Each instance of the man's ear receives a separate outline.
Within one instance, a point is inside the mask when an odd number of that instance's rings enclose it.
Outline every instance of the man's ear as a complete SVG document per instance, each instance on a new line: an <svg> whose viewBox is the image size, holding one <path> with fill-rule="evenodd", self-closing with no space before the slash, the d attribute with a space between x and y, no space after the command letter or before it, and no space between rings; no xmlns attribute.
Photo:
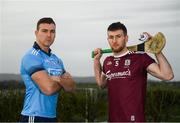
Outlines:
<svg viewBox="0 0 180 123"><path fill-rule="evenodd" d="M38 30L37 30L34 32L37 37Z"/></svg>
<svg viewBox="0 0 180 123"><path fill-rule="evenodd" d="M125 39L127 44L128 40L128 36L127 34L125 38L127 39Z"/></svg>

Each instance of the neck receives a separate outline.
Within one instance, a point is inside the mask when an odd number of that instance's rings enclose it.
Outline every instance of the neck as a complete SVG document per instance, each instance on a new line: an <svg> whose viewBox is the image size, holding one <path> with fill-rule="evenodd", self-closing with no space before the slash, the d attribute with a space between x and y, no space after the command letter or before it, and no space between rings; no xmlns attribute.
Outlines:
<svg viewBox="0 0 180 123"><path fill-rule="evenodd" d="M119 52L113 52L113 55L116 56L120 56L127 52L128 52L127 46L126 48L125 48Z"/></svg>
<svg viewBox="0 0 180 123"><path fill-rule="evenodd" d="M50 48L42 45L42 44L37 41L37 43L41 49L42 50L47 53L49 53L49 50Z"/></svg>

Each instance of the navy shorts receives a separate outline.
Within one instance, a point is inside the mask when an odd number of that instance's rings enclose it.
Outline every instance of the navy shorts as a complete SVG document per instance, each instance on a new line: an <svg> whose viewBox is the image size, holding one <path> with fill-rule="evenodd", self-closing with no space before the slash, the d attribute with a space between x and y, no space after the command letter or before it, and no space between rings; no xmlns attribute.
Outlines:
<svg viewBox="0 0 180 123"><path fill-rule="evenodd" d="M57 118L49 118L45 117L33 116L29 116L21 115L20 120L20 122L27 122L31 123L36 122L57 122Z"/></svg>

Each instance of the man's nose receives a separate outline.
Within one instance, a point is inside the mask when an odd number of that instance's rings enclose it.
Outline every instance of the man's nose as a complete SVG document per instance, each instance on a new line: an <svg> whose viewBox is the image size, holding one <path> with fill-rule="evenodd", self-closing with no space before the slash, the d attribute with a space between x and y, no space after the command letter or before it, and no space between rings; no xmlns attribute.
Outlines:
<svg viewBox="0 0 180 123"><path fill-rule="evenodd" d="M50 37L51 36L51 32L47 32L47 36Z"/></svg>
<svg viewBox="0 0 180 123"><path fill-rule="evenodd" d="M115 37L113 37L112 41L113 43L117 41L117 38Z"/></svg>

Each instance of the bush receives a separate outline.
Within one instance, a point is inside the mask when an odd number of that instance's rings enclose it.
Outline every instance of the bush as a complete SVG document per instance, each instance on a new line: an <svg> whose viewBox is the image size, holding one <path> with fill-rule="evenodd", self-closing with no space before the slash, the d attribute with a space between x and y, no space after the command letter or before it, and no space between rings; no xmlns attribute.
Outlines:
<svg viewBox="0 0 180 123"><path fill-rule="evenodd" d="M99 90L95 84L93 84L88 86L90 88L85 88L83 87L87 87L83 85L78 85L78 87L82 87L82 88L78 88L76 92L74 93L67 93L63 91L60 92L60 93L57 110L57 115L58 121L67 122L90 122L107 121L108 117L107 108L108 110L107 90ZM174 121L180 121L180 92L179 88L174 86L170 86L165 83L162 83L158 84L153 84L149 86L148 87L147 94L146 109L146 113L147 121L165 122ZM17 87L15 88L1 89L0 92L0 121L3 122L19 121L20 113L22 109L24 97L24 92L25 92L24 88L18 89Z"/></svg>
<svg viewBox="0 0 180 123"><path fill-rule="evenodd" d="M148 96L146 103L146 108L147 120L149 121L164 122L162 121L171 122L169 121L173 122L180 121L180 99L180 92L179 88L178 88L174 86L169 86L165 83L158 83L160 84L156 84L156 86L150 86L148 89L147 98Z"/></svg>

